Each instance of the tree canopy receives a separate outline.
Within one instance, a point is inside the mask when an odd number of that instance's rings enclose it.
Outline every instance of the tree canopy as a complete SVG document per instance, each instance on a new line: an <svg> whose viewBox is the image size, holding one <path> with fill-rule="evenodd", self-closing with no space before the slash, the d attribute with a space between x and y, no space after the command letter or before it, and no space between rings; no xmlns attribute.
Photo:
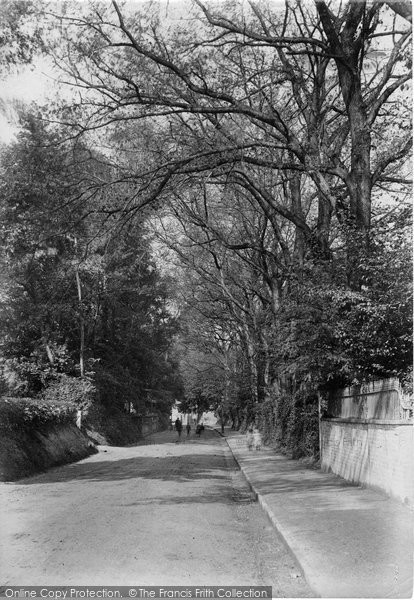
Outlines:
<svg viewBox="0 0 414 600"><path fill-rule="evenodd" d="M314 448L317 396L337 386L379 377L406 376L411 364L411 208L411 14L407 3L351 0L344 2L207 2L196 0L175 3L110 3L38 7L40 22L47 24L41 47L51 57L67 96L38 114L17 144L4 153L2 205L7 225L5 231L8 291L3 307L11 330L4 352L19 361L43 347L48 361L63 347L74 374L100 373L103 391L121 389L123 399L164 393L164 399L183 394L188 406L220 406L234 423L255 418L265 404L275 402L273 413L288 428L283 435L310 435L302 450ZM23 153L23 138L30 139L30 153ZM22 328L18 316L27 315Z"/></svg>

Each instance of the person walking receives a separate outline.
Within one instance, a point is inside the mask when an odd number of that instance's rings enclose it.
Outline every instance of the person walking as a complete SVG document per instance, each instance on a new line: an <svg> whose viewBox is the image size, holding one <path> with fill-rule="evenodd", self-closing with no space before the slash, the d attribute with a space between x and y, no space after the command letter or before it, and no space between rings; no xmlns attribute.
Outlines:
<svg viewBox="0 0 414 600"><path fill-rule="evenodd" d="M253 449L254 438L253 433L253 428L250 426L248 429L246 437L246 441L249 452L250 451Z"/></svg>
<svg viewBox="0 0 414 600"><path fill-rule="evenodd" d="M189 422L187 422L186 429L187 433L187 437L191 436L190 435L191 430L191 426Z"/></svg>
<svg viewBox="0 0 414 600"><path fill-rule="evenodd" d="M256 426L253 431L253 441L254 449L257 450L261 450L262 445L262 441L261 434L258 428Z"/></svg>
<svg viewBox="0 0 414 600"><path fill-rule="evenodd" d="M177 431L178 435L178 438L181 438L182 428L182 424L181 420L177 417L176 421L175 422L175 427Z"/></svg>

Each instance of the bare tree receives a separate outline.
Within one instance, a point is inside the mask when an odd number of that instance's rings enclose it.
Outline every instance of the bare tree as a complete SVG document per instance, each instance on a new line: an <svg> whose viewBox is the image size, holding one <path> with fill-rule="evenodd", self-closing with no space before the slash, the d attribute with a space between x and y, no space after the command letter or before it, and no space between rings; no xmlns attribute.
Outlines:
<svg viewBox="0 0 414 600"><path fill-rule="evenodd" d="M179 20L171 31L160 22L158 15L131 14L113 1L113 11L94 10L82 17L65 17L69 50L60 56L60 62L81 94L80 109L88 116L75 125L80 133L157 120L148 145L152 158L149 169L129 172L135 179L139 201L130 206L130 211L168 194L170 186L207 177L246 190L258 204L292 222L306 241L317 242L327 251L332 214L364 230L370 229L373 188L385 182L404 183L407 177L395 175L395 168L405 161L411 145L410 133L388 140L386 155L373 153L372 147L383 128L383 116L394 95L399 101L400 118L404 123L410 117L399 91L410 80L409 49L411 29L406 21L400 24L382 2L351 1L334 9L319 0L315 7L293 2L287 3L284 11L275 12L265 4L233 7L233 13L224 16L217 6L210 8L199 0L189 9L192 21ZM310 213L315 222L306 221L304 205L312 198L316 206ZM279 194L273 193L276 185L283 191Z"/></svg>

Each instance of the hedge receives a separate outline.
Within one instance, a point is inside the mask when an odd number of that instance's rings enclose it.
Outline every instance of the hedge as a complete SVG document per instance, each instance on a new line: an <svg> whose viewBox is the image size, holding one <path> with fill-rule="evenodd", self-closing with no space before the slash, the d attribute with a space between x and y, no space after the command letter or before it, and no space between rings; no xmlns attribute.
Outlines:
<svg viewBox="0 0 414 600"><path fill-rule="evenodd" d="M65 422L74 422L76 412L79 408L85 412L92 403L95 397L95 387L89 379L84 379L64 375L50 384L44 391L40 397L34 398L8 397L0 398L0 430L4 431L20 429L30 429L48 424L55 424Z"/></svg>
<svg viewBox="0 0 414 600"><path fill-rule="evenodd" d="M76 407L73 403L66 402L62 403L51 402L46 400L33 398L22 398L4 397L0 399L0 430L4 431L20 429L29 429L51 423L58 423L67 422L74 419Z"/></svg>

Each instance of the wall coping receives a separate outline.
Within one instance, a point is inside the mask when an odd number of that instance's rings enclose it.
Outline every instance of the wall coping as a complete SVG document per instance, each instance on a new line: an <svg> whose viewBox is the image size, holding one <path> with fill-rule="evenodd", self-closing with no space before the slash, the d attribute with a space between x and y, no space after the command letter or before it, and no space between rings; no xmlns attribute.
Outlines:
<svg viewBox="0 0 414 600"><path fill-rule="evenodd" d="M401 392L401 386L398 378L388 378L390 379L379 380L375 380L367 383L363 383L346 387L336 391L334 394L334 398L342 398L360 396L366 396L376 394L380 392L391 391Z"/></svg>
<svg viewBox="0 0 414 600"><path fill-rule="evenodd" d="M321 421L324 421L340 423L365 424L372 425L390 425L394 426L398 425L413 426L413 419L395 420L385 419L364 419L353 417L322 417Z"/></svg>

